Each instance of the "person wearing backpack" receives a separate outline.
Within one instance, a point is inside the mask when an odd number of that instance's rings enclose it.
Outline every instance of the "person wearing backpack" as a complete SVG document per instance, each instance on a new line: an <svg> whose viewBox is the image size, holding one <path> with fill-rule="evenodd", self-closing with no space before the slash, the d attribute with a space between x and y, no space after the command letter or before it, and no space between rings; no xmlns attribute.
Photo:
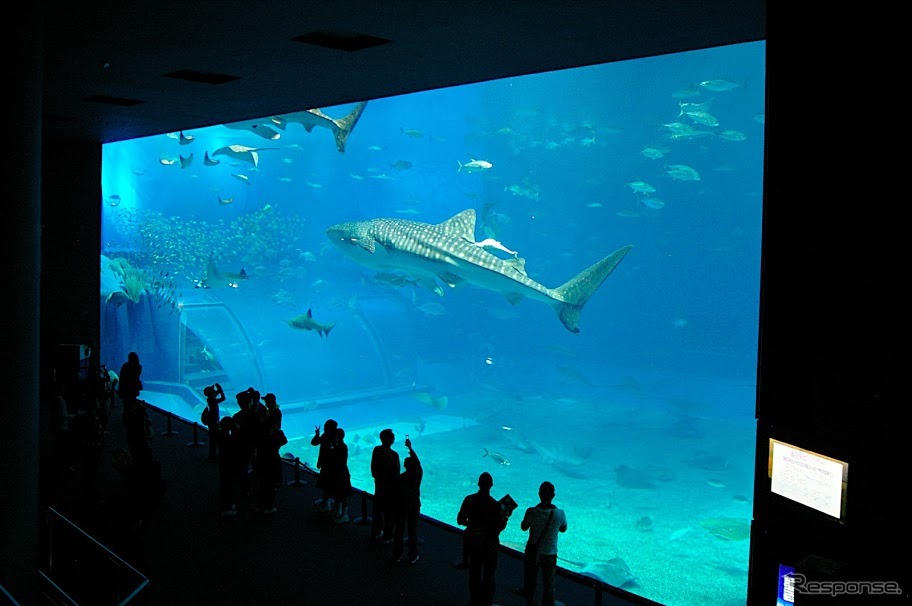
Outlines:
<svg viewBox="0 0 912 606"><path fill-rule="evenodd" d="M220 427L220 415L219 404L226 399L223 389L219 383L204 388L203 392L206 397L206 406L203 410L201 416L201 423L207 427L209 434L209 448L208 461L215 462L218 460L218 447Z"/></svg>

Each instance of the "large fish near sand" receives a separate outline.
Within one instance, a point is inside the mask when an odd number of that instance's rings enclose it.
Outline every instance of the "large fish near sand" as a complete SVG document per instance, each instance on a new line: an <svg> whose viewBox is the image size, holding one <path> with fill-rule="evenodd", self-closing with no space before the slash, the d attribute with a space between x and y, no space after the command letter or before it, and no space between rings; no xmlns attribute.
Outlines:
<svg viewBox="0 0 912 606"><path fill-rule="evenodd" d="M366 106L368 101L357 103L355 108L345 117L337 119L330 117L318 108L280 115L273 118L274 125L284 131L288 123L299 123L309 133L316 127L327 128L333 132L337 149L340 153L344 153L347 139L351 134Z"/></svg>
<svg viewBox="0 0 912 606"><path fill-rule="evenodd" d="M549 288L528 277L525 268L525 260L517 255L504 259L485 250L486 242L475 242L475 209L467 209L438 224L431 224L396 218L382 218L336 224L327 229L327 235L347 256L368 267L382 271L398 270L417 278L420 284L433 289L437 279L452 287L466 283L501 293L513 304L527 298L547 303L554 308L561 322L570 332L579 333L579 317L583 306L631 249L631 245L623 246L560 286Z"/></svg>

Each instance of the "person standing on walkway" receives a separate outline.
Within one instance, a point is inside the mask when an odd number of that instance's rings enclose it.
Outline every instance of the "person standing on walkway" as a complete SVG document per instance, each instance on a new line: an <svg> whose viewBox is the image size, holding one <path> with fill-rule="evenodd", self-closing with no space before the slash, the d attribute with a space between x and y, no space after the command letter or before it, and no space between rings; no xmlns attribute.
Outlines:
<svg viewBox="0 0 912 606"><path fill-rule="evenodd" d="M415 564L419 559L418 548L417 523L420 513L420 487L423 476L423 470L417 454L413 449L410 438L406 434L405 445L409 453L403 463L404 471L400 474L396 508L396 522L394 534L394 542L393 557L394 561ZM408 554L404 557L404 531L408 529Z"/></svg>
<svg viewBox="0 0 912 606"><path fill-rule="evenodd" d="M457 516L457 523L462 526L466 526L465 538L469 564L469 606L492 606L495 587L495 577L499 554L499 535L506 526L510 514L489 494L494 482L490 473L484 471L478 478L478 491L465 497Z"/></svg>
<svg viewBox="0 0 912 606"><path fill-rule="evenodd" d="M565 512L554 505L555 487L551 482L543 481L539 489L540 503L527 509L521 524L521 530L530 532L524 553L524 586L514 592L525 597L528 606L533 606L539 569L543 580L542 606L555 606L554 577L556 569L558 534L567 531L567 521Z"/></svg>
<svg viewBox="0 0 912 606"><path fill-rule="evenodd" d="M324 421L323 434L321 435L319 425L315 425L315 433L310 445L319 446L316 468L320 471L316 483L316 487L321 488L322 496L314 501L314 505L321 506L327 511L331 511L334 504L330 502L331 497L329 489L330 479L324 468L329 455L329 451L333 448L335 440L334 432L338 427L338 422L331 418Z"/></svg>
<svg viewBox="0 0 912 606"><path fill-rule="evenodd" d="M216 382L214 385L206 386L203 391L206 398L206 412L207 427L209 435L209 446L208 461L215 462L218 460L218 441L221 415L220 414L220 403L225 401L226 397L220 384Z"/></svg>
<svg viewBox="0 0 912 606"><path fill-rule="evenodd" d="M138 397L143 387L141 381L142 367L138 353L130 351L126 362L121 366L118 384L118 395L122 401L123 409L122 415L128 447L134 461L144 461L150 457L147 433L147 427L148 419L144 405L139 402Z"/></svg>
<svg viewBox="0 0 912 606"><path fill-rule="evenodd" d="M381 431L379 435L382 444L373 447L371 463L371 473L375 484L371 536L371 540L377 541L382 539L383 543L392 544L395 524L397 490L400 471L400 461L399 454L391 448L396 439L392 429L387 428Z"/></svg>
<svg viewBox="0 0 912 606"><path fill-rule="evenodd" d="M118 395L123 403L125 412L135 404L140 392L144 388L141 381L142 367L138 354L136 352L130 351L127 360L121 367L118 382Z"/></svg>

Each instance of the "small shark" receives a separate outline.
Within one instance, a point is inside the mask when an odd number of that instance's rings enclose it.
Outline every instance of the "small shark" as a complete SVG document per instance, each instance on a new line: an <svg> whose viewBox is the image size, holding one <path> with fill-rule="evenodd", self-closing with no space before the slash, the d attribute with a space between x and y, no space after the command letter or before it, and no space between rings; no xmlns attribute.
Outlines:
<svg viewBox="0 0 912 606"><path fill-rule="evenodd" d="M358 121L367 104L367 100L357 104L355 108L345 117L337 119L331 117L324 113L318 108L276 116L274 120L277 127L284 131L288 123L300 123L309 134L317 126L330 129L334 134L337 150L344 154L346 142Z"/></svg>
<svg viewBox="0 0 912 606"><path fill-rule="evenodd" d="M554 308L561 322L570 332L578 333L579 316L583 306L631 249L632 245L623 246L557 288L549 288L529 278L525 269L525 260L519 256L503 259L480 247L474 237L476 217L475 209L467 209L438 224L431 224L396 218L382 218L336 224L328 228L327 235L345 254L363 265L379 270L398 270L416 277L424 285L440 280L451 287L465 283L502 293L512 305L526 298L545 302Z"/></svg>
<svg viewBox="0 0 912 606"><path fill-rule="evenodd" d="M226 272L222 272L216 267L212 257L210 257L207 264L207 272L205 278L198 281L195 287L204 289L230 287L238 289L239 281L249 279L243 267L239 273Z"/></svg>
<svg viewBox="0 0 912 606"><path fill-rule="evenodd" d="M328 335L336 323L322 324L313 319L312 314L312 310L309 308L306 314L302 314L286 321L290 327L297 329L309 331L315 331L319 334L321 338Z"/></svg>

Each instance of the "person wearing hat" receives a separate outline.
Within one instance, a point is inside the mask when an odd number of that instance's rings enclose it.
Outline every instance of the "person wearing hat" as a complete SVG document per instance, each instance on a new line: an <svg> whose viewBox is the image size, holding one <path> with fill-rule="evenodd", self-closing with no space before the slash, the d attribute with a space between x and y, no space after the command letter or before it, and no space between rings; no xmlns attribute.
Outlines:
<svg viewBox="0 0 912 606"><path fill-rule="evenodd" d="M489 472L482 472L478 480L478 491L465 497L457 516L457 523L465 528L465 547L468 554L470 606L492 606L495 588L495 577L499 553L499 535L506 525L511 511L503 509L490 493L494 480Z"/></svg>

